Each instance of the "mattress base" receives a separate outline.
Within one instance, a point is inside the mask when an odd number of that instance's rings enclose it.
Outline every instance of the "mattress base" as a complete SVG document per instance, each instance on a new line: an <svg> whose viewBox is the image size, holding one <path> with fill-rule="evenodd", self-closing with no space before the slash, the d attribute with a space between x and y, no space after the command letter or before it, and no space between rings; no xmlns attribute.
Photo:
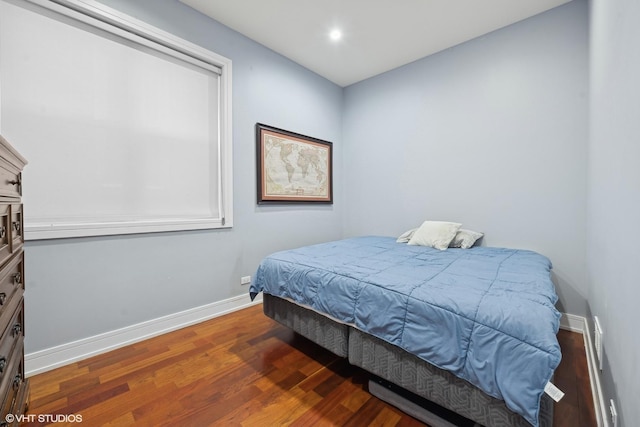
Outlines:
<svg viewBox="0 0 640 427"><path fill-rule="evenodd" d="M368 387L371 394L376 397L396 407L406 413L432 427L481 427L480 425L418 396L410 393L386 381L379 378L369 379Z"/></svg>
<svg viewBox="0 0 640 427"><path fill-rule="evenodd" d="M266 315L341 357L347 357L350 363L407 391L487 427L530 427L529 423L520 416L507 408L504 402L489 396L476 387L446 371L436 367L400 348L350 326L335 321L310 309L305 308L284 299L264 294L263 310ZM539 427L551 427L553 423L553 400L544 393L540 405Z"/></svg>
<svg viewBox="0 0 640 427"><path fill-rule="evenodd" d="M263 303L263 311L265 315L291 329L337 355L346 358L348 349L349 326L336 322L312 310L307 309L286 300L266 294L264 294Z"/></svg>
<svg viewBox="0 0 640 427"><path fill-rule="evenodd" d="M525 419L508 409L503 401L489 396L476 387L445 370L436 367L396 346L352 327L350 331L348 357L350 363L378 376L408 391L455 412L484 426L499 427L531 427ZM541 427L552 427L553 401L545 394L542 399L539 421Z"/></svg>

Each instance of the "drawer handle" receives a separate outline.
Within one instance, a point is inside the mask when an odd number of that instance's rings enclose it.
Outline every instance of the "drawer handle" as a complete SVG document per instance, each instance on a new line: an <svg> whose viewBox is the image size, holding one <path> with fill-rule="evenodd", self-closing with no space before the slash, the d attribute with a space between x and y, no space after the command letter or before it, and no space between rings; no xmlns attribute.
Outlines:
<svg viewBox="0 0 640 427"><path fill-rule="evenodd" d="M21 272L17 272L13 277L14 283L14 285L18 285L21 284L22 280Z"/></svg>
<svg viewBox="0 0 640 427"><path fill-rule="evenodd" d="M0 305L4 305L4 304L6 301L6 293L0 293Z"/></svg>
<svg viewBox="0 0 640 427"><path fill-rule="evenodd" d="M15 337L21 334L22 328L20 323L15 323L12 329L12 336Z"/></svg>
<svg viewBox="0 0 640 427"><path fill-rule="evenodd" d="M6 227L4 226L3 225L0 229L0 238L4 238L6 234Z"/></svg>
<svg viewBox="0 0 640 427"><path fill-rule="evenodd" d="M13 381L13 389L16 390L19 388L22 381L22 376L19 372L15 377Z"/></svg>
<svg viewBox="0 0 640 427"><path fill-rule="evenodd" d="M5 367L6 369L7 361L5 357L1 357L0 360L0 374L3 374Z"/></svg>
<svg viewBox="0 0 640 427"><path fill-rule="evenodd" d="M15 185L17 188L18 193L22 194L22 188L21 175L18 175L16 180L11 180L6 182L11 185Z"/></svg>
<svg viewBox="0 0 640 427"><path fill-rule="evenodd" d="M19 233L21 228L21 223L20 221L17 221L13 222L13 227L15 231Z"/></svg>

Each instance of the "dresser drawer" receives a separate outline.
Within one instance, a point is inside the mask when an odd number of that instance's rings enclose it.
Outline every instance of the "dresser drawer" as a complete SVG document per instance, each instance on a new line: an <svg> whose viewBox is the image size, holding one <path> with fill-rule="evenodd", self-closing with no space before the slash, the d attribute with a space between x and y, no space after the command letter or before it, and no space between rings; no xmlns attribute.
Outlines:
<svg viewBox="0 0 640 427"><path fill-rule="evenodd" d="M19 199L22 194L22 181L21 172L27 162L0 134L0 198L4 198Z"/></svg>
<svg viewBox="0 0 640 427"><path fill-rule="evenodd" d="M24 252L21 250L11 258L0 270L0 335L3 329L13 314L21 300L24 290Z"/></svg>
<svg viewBox="0 0 640 427"><path fill-rule="evenodd" d="M24 414L26 408L28 391L28 381L24 379L23 352L23 346L21 342L16 355L9 367L10 370L7 373L7 381L3 388L2 404L0 408L0 420L6 422L6 415L10 414L14 415L13 422L5 424L15 426L20 425L14 416Z"/></svg>
<svg viewBox="0 0 640 427"><path fill-rule="evenodd" d="M22 179L21 172L14 166L10 164L4 159L0 158L0 196L18 199L22 194Z"/></svg>
<svg viewBox="0 0 640 427"><path fill-rule="evenodd" d="M10 207L11 217L10 232L12 243L11 249L13 253L22 246L24 242L24 235L23 231L24 227L23 214L23 204L12 204Z"/></svg>
<svg viewBox="0 0 640 427"><path fill-rule="evenodd" d="M10 205L6 204L0 204L0 266L9 258L12 252L10 226L11 228L11 209Z"/></svg>
<svg viewBox="0 0 640 427"><path fill-rule="evenodd" d="M22 302L14 314L10 321L6 326L0 339L0 386L2 390L6 390L7 384L12 380L6 377L10 371L13 360L21 358L21 354L17 354L17 350L21 347L24 335L24 313Z"/></svg>
<svg viewBox="0 0 640 427"><path fill-rule="evenodd" d="M23 208L22 204L8 204L0 203L0 266L5 263L6 259L21 248L24 243L24 221Z"/></svg>

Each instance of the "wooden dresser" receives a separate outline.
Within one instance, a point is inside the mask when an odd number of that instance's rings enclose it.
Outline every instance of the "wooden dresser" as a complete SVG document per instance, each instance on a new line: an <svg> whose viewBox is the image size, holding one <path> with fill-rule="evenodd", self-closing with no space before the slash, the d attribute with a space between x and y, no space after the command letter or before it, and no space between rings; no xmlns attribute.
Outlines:
<svg viewBox="0 0 640 427"><path fill-rule="evenodd" d="M0 426L18 425L16 417L26 412L29 398L29 383L24 374L24 279L23 224L23 208L21 202L22 189L21 172L27 161L0 135L0 339L0 420Z"/></svg>

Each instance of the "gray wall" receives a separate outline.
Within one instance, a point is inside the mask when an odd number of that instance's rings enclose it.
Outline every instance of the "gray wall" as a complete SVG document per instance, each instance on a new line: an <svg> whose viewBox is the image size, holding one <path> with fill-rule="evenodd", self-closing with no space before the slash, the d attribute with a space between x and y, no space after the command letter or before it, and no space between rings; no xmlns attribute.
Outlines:
<svg viewBox="0 0 640 427"><path fill-rule="evenodd" d="M334 188L336 203L332 206L270 208L256 206L255 122L261 122L334 142L334 179L341 183L341 127L342 89L328 81L174 0L104 0L105 4L227 57L233 60L234 228L229 230L163 233L110 237L26 242L27 270L26 353L33 352L246 293L248 289L239 285L240 277L253 274L261 258L274 250L341 238L342 233L342 194L340 185Z"/></svg>
<svg viewBox="0 0 640 427"><path fill-rule="evenodd" d="M638 303L640 299L640 281L638 272L640 231L637 225L640 214L640 71L640 27L638 23L640 4L637 0L591 0L591 24L590 135L588 172L587 271L591 314L599 316L604 330L604 368L602 376L606 404L615 399L622 426L636 426L640 419L640 335L635 321L638 317Z"/></svg>
<svg viewBox="0 0 640 427"><path fill-rule="evenodd" d="M638 366L640 343L632 323L640 293L633 269L639 258L634 220L640 216L638 159L640 155L639 91L635 76L640 75L639 32L633 21L640 8L635 0L592 0L591 74L591 108L588 112L588 9L586 0L577 0L536 17L344 89L337 86L173 0L107 0L103 3L233 59L235 228L228 230L189 232L27 242L27 353L55 346L245 293L238 277L253 273L261 257L274 250L361 234L396 235L428 218L455 220L487 234L484 244L535 249L552 258L562 311L580 315L599 314L606 330L604 384L607 398L615 398L626 426L640 417L634 398L640 394ZM254 123L263 122L334 142L335 204L331 206L291 207L258 207L255 202L255 166Z"/></svg>
<svg viewBox="0 0 640 427"><path fill-rule="evenodd" d="M345 235L365 234L397 235L427 219L458 221L466 227L486 233L484 245L534 249L553 260L561 311L581 315L586 313L587 289L585 271L586 148L588 104L588 9L586 1L574 1L564 6L357 84L345 88L343 141L345 196Z"/></svg>

